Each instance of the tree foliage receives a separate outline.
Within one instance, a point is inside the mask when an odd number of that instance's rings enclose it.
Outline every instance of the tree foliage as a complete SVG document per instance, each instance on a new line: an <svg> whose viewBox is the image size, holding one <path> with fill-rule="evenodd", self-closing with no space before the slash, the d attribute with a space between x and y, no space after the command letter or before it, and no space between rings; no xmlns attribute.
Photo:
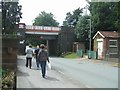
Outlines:
<svg viewBox="0 0 120 90"><path fill-rule="evenodd" d="M54 15L51 13L47 13L44 11L42 11L39 15L39 16L34 19L34 21L33 25L44 26L58 26L60 24L54 19Z"/></svg>
<svg viewBox="0 0 120 90"><path fill-rule="evenodd" d="M90 21L89 16L82 16L80 17L79 18L79 19L76 25L75 29L77 37L79 41L80 42L84 42L86 48L88 49L88 44L89 46L88 42L89 44L89 39L90 25Z"/></svg>
<svg viewBox="0 0 120 90"><path fill-rule="evenodd" d="M2 29L2 12L0 12L0 29ZM2 33L1 30L0 33Z"/></svg>
<svg viewBox="0 0 120 90"><path fill-rule="evenodd" d="M89 8L88 8L90 11L90 16L84 16L84 15L82 16L83 12L82 14L82 9L79 8L72 12L74 13L72 15L70 12L65 15L67 15L65 20L64 23L65 26L71 26L71 22L75 29L76 34L78 39L78 41L86 43L85 44L87 48L89 44L87 44L89 41L89 37L88 37L90 30L89 32L90 28L89 29L90 25L90 21L88 21L89 17L91 20L91 26L92 34L91 32L92 37L94 36L97 31L116 31L120 28L119 21L120 23L120 19L118 20L119 16L120 18L119 7L120 5L116 2L89 2L89 0L88 0L89 6ZM73 22L75 19L76 21L73 24ZM77 13L74 12L78 11L77 12Z"/></svg>
<svg viewBox="0 0 120 90"><path fill-rule="evenodd" d="M20 21L20 17L21 19L22 17L21 14L22 16L21 10L22 6L17 4L19 3L17 2L2 2L2 34L16 34L17 29L17 25Z"/></svg>
<svg viewBox="0 0 120 90"><path fill-rule="evenodd" d="M69 11L66 15L65 21L63 21L63 26L69 26L67 27L73 26L74 28L77 23L79 16L81 16L82 12L82 9L79 8L75 10L71 13Z"/></svg>
<svg viewBox="0 0 120 90"><path fill-rule="evenodd" d="M118 19L117 16L116 3L118 2L91 2L90 4L90 8L92 23L93 23L94 33L96 33L98 31L116 31L119 29L116 27L117 19Z"/></svg>
<svg viewBox="0 0 120 90"><path fill-rule="evenodd" d="M119 1L116 6L117 12L117 17L118 19L116 25L119 31L120 34L120 1Z"/></svg>

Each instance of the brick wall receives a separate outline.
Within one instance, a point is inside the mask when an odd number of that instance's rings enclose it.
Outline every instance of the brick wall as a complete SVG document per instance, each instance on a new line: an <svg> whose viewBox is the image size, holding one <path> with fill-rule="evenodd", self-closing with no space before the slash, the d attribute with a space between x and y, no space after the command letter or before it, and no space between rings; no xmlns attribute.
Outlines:
<svg viewBox="0 0 120 90"><path fill-rule="evenodd" d="M3 38L2 41L2 67L5 68L12 68L12 69L16 68L17 63L17 59L18 47L18 39L16 38Z"/></svg>
<svg viewBox="0 0 120 90"><path fill-rule="evenodd" d="M75 36L74 31L74 29L73 28L63 27L62 27L60 32L58 36L58 49L60 50L57 50L61 53L60 54L64 52L72 52L73 48L73 44Z"/></svg>

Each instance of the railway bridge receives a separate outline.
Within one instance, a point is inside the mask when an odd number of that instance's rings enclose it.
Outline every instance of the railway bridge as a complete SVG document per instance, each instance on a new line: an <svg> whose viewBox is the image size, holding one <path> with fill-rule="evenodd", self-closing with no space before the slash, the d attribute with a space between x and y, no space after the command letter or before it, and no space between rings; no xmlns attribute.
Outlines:
<svg viewBox="0 0 120 90"><path fill-rule="evenodd" d="M46 43L44 43L47 47L48 50L51 55L55 55L56 49L57 51L58 36L59 33L61 29L61 27L56 27L44 26L40 26L26 25L24 23L20 23L19 26L19 27L18 31L19 29L18 33L17 33L20 38L20 45L19 43L20 47L19 52L24 53L25 47L27 43L28 43L30 42L26 42L31 38L32 38L32 40L36 41L36 40L40 41L44 41Z"/></svg>

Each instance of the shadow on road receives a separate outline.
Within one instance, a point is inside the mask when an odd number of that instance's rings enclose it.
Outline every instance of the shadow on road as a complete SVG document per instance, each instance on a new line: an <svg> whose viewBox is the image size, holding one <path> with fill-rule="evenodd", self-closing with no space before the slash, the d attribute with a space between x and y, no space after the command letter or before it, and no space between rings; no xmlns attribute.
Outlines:
<svg viewBox="0 0 120 90"><path fill-rule="evenodd" d="M31 70L41 70L41 68L39 68L37 69L36 67L32 67Z"/></svg>
<svg viewBox="0 0 120 90"><path fill-rule="evenodd" d="M24 72L21 72L18 68L17 72L17 76L29 76L29 74Z"/></svg>
<svg viewBox="0 0 120 90"><path fill-rule="evenodd" d="M52 81L61 81L53 77L48 76L44 79Z"/></svg>

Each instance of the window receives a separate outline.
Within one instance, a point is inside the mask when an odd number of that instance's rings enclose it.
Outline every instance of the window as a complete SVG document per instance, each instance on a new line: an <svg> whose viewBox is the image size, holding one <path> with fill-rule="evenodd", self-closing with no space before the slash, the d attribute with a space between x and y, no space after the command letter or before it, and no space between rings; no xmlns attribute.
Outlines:
<svg viewBox="0 0 120 90"><path fill-rule="evenodd" d="M117 47L117 40L109 40L109 46L112 47Z"/></svg>
<svg viewBox="0 0 120 90"><path fill-rule="evenodd" d="M118 52L118 41L116 40L109 40L109 53L112 54L117 54Z"/></svg>

